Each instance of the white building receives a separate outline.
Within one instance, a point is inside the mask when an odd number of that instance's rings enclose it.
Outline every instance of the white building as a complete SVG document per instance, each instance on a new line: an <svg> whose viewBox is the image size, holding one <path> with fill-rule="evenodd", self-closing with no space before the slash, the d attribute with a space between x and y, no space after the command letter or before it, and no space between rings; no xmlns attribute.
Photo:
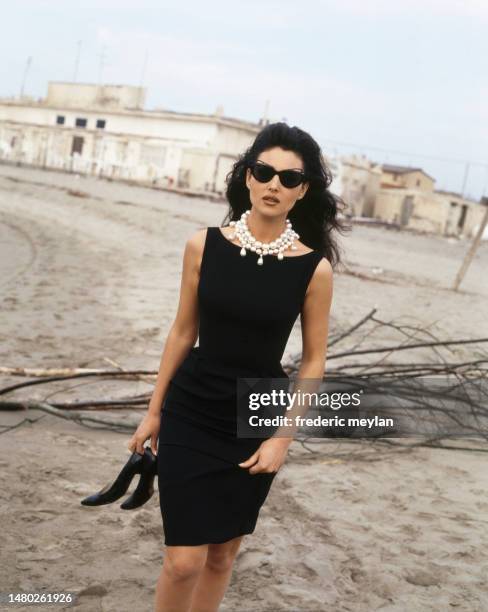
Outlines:
<svg viewBox="0 0 488 612"><path fill-rule="evenodd" d="M0 99L0 159L43 167L116 178L128 179L157 185L198 191L223 193L225 189L225 177L235 160L252 142L263 125L225 117L220 106L213 115L174 112L167 110L144 110L145 89L131 86L100 85L57 82L50 82L46 99Z"/></svg>
<svg viewBox="0 0 488 612"><path fill-rule="evenodd" d="M346 214L358 217L371 217L373 212L381 177L381 170L379 165L370 161L364 156L352 155L348 156L332 157L326 160L333 175L333 180L330 187L331 191L342 198L347 205Z"/></svg>

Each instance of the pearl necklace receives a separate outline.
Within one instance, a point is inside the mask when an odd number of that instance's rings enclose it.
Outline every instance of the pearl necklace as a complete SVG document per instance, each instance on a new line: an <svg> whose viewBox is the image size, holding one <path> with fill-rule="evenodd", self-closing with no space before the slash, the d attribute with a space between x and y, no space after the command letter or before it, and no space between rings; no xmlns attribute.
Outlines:
<svg viewBox="0 0 488 612"><path fill-rule="evenodd" d="M230 222L230 226L235 227L235 232L229 235L232 240L237 237L242 246L240 253L241 256L246 256L246 249L258 253L259 257L256 264L263 265L263 255L273 254L277 254L278 259L284 259L283 252L288 249L295 250L298 248L292 243L300 236L292 228L290 220L286 218L286 228L277 239L269 243L265 243L257 240L250 231L247 222L247 217L252 211L248 210L241 214L240 220Z"/></svg>

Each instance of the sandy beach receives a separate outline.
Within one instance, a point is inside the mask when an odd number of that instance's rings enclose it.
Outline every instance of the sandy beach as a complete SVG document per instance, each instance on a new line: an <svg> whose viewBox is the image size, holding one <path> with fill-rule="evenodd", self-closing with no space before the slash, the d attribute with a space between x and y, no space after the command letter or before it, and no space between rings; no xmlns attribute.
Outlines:
<svg viewBox="0 0 488 612"><path fill-rule="evenodd" d="M262 509L255 533L243 539L229 589L221 606L222 612L384 612L443 611L481 612L488 609L488 473L485 453L462 450L387 447L364 442L316 442L313 453L295 441ZM136 186L60 173L0 165L0 280L2 299L0 338L0 366L39 368L59 367L157 369L166 336L176 312L184 242L196 229L222 223L227 210L225 203ZM15 425L27 418L31 420L0 435L1 486L0 591L74 591L79 595L77 610L89 612L152 612L154 589L164 556L163 533L157 495L137 511L122 511L118 504L97 508L82 507L79 500L100 489L128 460L128 434L94 429L35 410L1 413L1 425ZM488 338L487 308L488 288L488 243L483 242L458 292L450 289L469 243L457 239L417 234L373 226L356 225L342 241L346 265L335 273L330 329L332 336L350 328L376 306L379 319L423 326L442 338ZM111 381L89 378L25 387L2 398L54 401L124 396L152 391L151 380ZM360 341L383 347L399 340L397 330L384 326L373 332L369 326L337 346L344 351ZM450 353L452 360L472 359L479 345L454 346ZM297 320L282 362L300 350L300 329ZM113 417L137 423L145 410L111 411ZM1 375L2 388L25 379ZM397 360L411 361L406 350ZM433 359L427 350L415 355Z"/></svg>

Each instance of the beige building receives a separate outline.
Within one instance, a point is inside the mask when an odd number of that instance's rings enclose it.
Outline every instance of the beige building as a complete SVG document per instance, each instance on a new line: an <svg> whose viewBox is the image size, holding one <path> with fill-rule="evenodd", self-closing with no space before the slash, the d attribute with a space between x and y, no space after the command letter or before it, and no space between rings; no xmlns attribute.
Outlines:
<svg viewBox="0 0 488 612"><path fill-rule="evenodd" d="M432 192L434 189L435 179L420 168L416 168L384 164L381 167L382 174L381 179L381 188L398 188L415 189L421 191L428 191Z"/></svg>
<svg viewBox="0 0 488 612"><path fill-rule="evenodd" d="M376 196L373 215L376 219L412 229L449 236L469 237L475 234L483 217L485 208L481 203L465 198L455 193L434 189L435 179L420 168L415 168L385 164L381 166L382 173L380 187Z"/></svg>
<svg viewBox="0 0 488 612"><path fill-rule="evenodd" d="M382 188L378 193L374 210L375 218L408 228L450 236L472 236L478 228L484 213L484 207L481 203L466 199L458 194L441 191L425 192L414 189L388 188Z"/></svg>
<svg viewBox="0 0 488 612"><path fill-rule="evenodd" d="M459 194L452 192L439 190L435 192L444 202L448 201L448 208L445 217L444 235L451 235L472 236L477 232L483 217L486 205L481 203L464 198Z"/></svg>
<svg viewBox="0 0 488 612"><path fill-rule="evenodd" d="M220 106L213 115L174 112L169 110L144 110L145 88L126 86L49 82L46 98L40 100L26 99L0 99L0 160L114 178L128 179L165 187L172 187L204 192L224 193L225 189L225 178L240 153L251 144L262 125L227 117Z"/></svg>

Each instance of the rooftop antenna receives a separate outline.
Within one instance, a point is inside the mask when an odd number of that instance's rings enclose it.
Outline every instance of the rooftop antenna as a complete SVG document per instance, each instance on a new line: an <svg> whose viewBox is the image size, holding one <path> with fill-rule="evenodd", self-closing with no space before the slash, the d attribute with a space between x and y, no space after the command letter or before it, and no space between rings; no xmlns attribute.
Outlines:
<svg viewBox="0 0 488 612"><path fill-rule="evenodd" d="M263 123L265 126L268 121L269 109L270 101L268 98L265 102L265 106L263 116Z"/></svg>
<svg viewBox="0 0 488 612"><path fill-rule="evenodd" d="M21 84L20 94L20 98L23 98L26 80L29 69L32 62L32 56L28 56Z"/></svg>
<svg viewBox="0 0 488 612"><path fill-rule="evenodd" d="M105 65L106 52L106 48L104 44L102 47L101 53L99 54L100 60L99 64L98 85L101 85L102 81L103 69Z"/></svg>
<svg viewBox="0 0 488 612"><path fill-rule="evenodd" d="M73 76L73 82L76 82L78 73L79 63L81 52L82 41L80 39L77 43L77 51L75 60L75 64Z"/></svg>
<svg viewBox="0 0 488 612"><path fill-rule="evenodd" d="M144 82L147 64L148 58L148 51L147 48L145 52L143 64L141 72L140 82L139 86L142 87Z"/></svg>

